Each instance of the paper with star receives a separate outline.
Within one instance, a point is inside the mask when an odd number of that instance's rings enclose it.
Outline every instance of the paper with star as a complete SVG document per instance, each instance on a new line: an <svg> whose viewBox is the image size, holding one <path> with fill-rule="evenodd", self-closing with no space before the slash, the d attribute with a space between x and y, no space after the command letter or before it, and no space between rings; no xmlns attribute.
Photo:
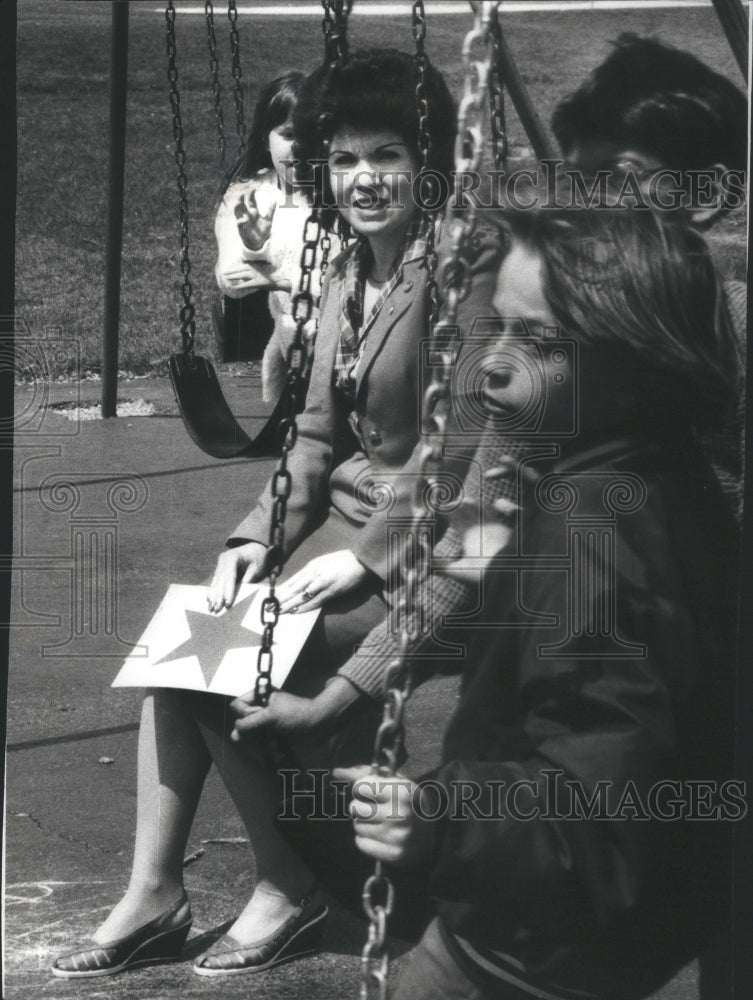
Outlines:
<svg viewBox="0 0 753 1000"><path fill-rule="evenodd" d="M232 607L215 615L207 610L207 587L172 584L132 654L128 657L113 683L112 687L170 687L238 696L252 690L256 676L258 652L262 640L261 604L268 591L266 585L242 584ZM282 687L318 617L318 610L280 616L274 632L272 673L271 680L274 687ZM146 654L136 651L145 648Z"/></svg>

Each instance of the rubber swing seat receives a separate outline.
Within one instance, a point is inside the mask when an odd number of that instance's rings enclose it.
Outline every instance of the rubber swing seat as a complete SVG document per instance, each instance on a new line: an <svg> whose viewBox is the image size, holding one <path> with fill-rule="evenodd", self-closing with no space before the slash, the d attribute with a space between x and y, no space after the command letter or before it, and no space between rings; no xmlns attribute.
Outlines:
<svg viewBox="0 0 753 1000"><path fill-rule="evenodd" d="M225 398L213 365L206 357L174 354L169 359L169 371L175 395L184 424L191 438L206 454L219 459L246 457L266 457L275 455L279 450L276 431L282 412L282 400L278 400L274 410L255 439L250 438L237 421Z"/></svg>

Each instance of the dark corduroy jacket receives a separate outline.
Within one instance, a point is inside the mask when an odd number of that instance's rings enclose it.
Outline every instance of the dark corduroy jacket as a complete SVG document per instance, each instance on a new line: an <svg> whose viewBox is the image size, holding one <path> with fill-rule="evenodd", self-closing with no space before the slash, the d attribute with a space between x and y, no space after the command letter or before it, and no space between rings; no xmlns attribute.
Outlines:
<svg viewBox="0 0 753 1000"><path fill-rule="evenodd" d="M744 808L734 779L733 734L739 536L717 484L692 449L613 442L547 468L524 505L518 546L486 574L483 614L470 632L461 699L446 733L442 766L432 775L450 794L450 806L432 826L432 893L445 928L477 975L528 982L546 994L624 1000L647 996L695 954L715 921L723 921L727 898L733 822ZM452 814L460 795L470 796L478 788L473 807ZM717 784L713 792L690 785L696 779ZM696 814L694 819L673 818L685 808Z"/></svg>

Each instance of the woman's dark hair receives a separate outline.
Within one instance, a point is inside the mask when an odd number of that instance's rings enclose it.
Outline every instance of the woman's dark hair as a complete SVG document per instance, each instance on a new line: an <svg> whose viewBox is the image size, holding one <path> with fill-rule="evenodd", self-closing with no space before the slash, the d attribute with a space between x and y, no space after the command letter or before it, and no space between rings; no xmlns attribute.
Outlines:
<svg viewBox="0 0 753 1000"><path fill-rule="evenodd" d="M543 293L564 335L608 355L628 373L636 374L645 387L647 402L667 411L672 418L690 420L699 425L715 422L731 401L741 369L741 351L727 310L724 290L703 237L692 227L668 220L660 213L636 210L576 208L530 212L505 212L500 222L507 232L541 257Z"/></svg>
<svg viewBox="0 0 753 1000"><path fill-rule="evenodd" d="M314 192L315 202L324 206L323 222L330 227L336 215L326 164L326 145L339 128L350 127L360 130L395 130L419 159L419 115L416 96L417 72L414 56L394 49L374 48L353 52L348 63L341 66L322 65L307 78L294 112L295 155L299 182ZM426 124L431 140L425 169L443 179L441 185L447 193L451 192L456 128L456 110L454 101L440 72L428 62L425 77L427 115Z"/></svg>
<svg viewBox="0 0 753 1000"><path fill-rule="evenodd" d="M580 141L595 139L650 153L670 169L682 171L707 168L721 162L730 170L743 171L747 168L748 111L746 96L725 77L715 72L694 56L653 39L627 33L619 36L610 55L596 68L576 91L558 104L552 117L552 128L566 158Z"/></svg>

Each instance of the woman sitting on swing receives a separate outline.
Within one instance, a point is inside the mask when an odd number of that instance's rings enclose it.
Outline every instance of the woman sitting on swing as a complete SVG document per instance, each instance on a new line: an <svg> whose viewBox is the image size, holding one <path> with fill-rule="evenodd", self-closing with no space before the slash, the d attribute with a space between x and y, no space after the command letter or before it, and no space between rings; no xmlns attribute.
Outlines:
<svg viewBox="0 0 753 1000"><path fill-rule="evenodd" d="M317 704L335 721L324 735L308 732L304 747L282 743L283 759L309 767L357 764L369 759L379 712L361 699L355 702L349 681L332 677L374 625L386 617L387 511L369 503L364 481L398 474L419 441L419 342L430 334L425 237L439 218L418 208L412 193L421 167L414 59L398 51L374 49L355 54L347 66L319 69L307 80L296 107L294 123L298 163L314 162L327 141L325 167L314 176L315 195L328 206L329 225L338 217L356 238L330 265L323 287L320 325L306 406L289 463L292 481L285 526L286 579L276 591L284 612L323 608L317 624L286 684L285 697L301 707L300 729L316 729L318 722L304 697L323 693ZM139 743L137 825L133 866L128 890L83 951L57 959L52 971L60 977L109 975L141 962L177 958L190 928L191 913L183 885L182 859L205 777L214 758L247 829L254 851L258 881L251 899L220 944L196 962L195 972L208 976L260 970L314 950L327 911L311 872L273 827L280 797L280 743L273 754L264 738L239 742L225 697L162 689L149 692L144 702ZM207 595L211 611L230 606L242 581L261 580L265 572L272 492L268 484L254 510L232 534L220 558ZM431 144L426 168L447 179L453 166L455 105L441 75L429 65L425 76ZM491 290L481 281L462 311L472 317L475 297Z"/></svg>

